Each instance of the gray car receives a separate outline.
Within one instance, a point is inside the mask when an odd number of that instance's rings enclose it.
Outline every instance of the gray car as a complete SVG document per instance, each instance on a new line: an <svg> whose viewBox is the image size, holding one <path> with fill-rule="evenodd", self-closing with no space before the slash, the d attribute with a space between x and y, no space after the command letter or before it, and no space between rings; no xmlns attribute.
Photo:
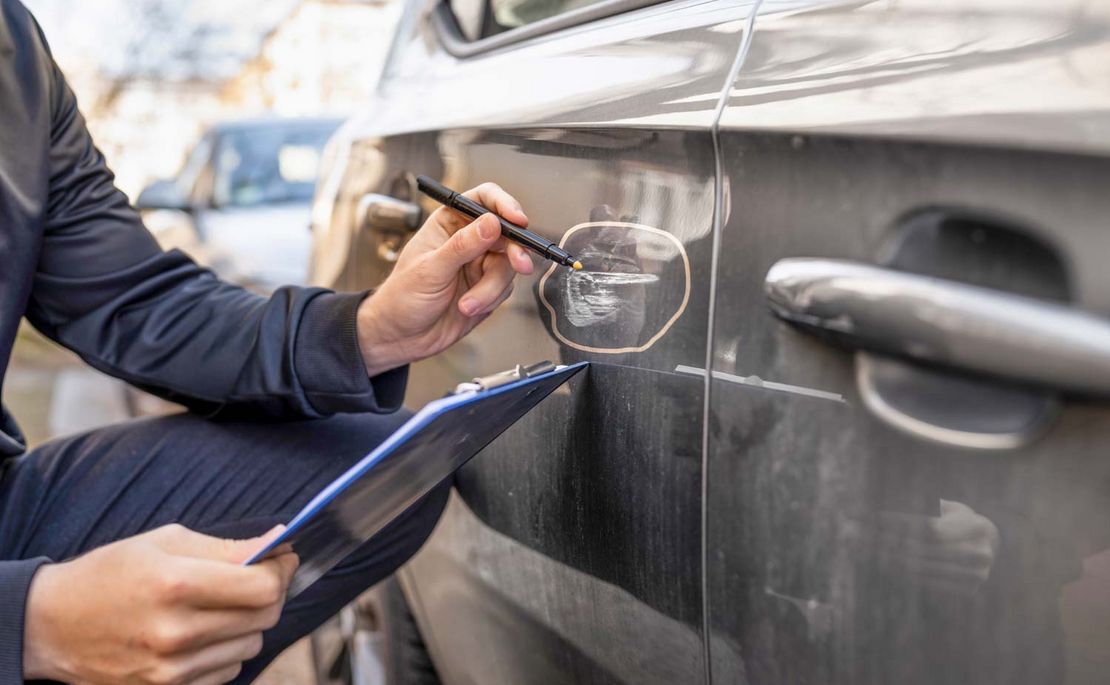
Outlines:
<svg viewBox="0 0 1110 685"><path fill-rule="evenodd" d="M1108 682L1110 667L1110 148L1110 3L991 0L872 2L670 0L411 0L374 99L335 137L314 210L314 282L343 289L369 288L384 279L404 242L434 204L416 195L414 176L426 173L459 190L493 179L521 200L536 230L577 255L587 267L578 275L543 263L502 308L458 346L412 369L408 404L417 407L464 380L521 362L591 360L593 366L511 428L458 474L454 495L436 533L385 594L387 672L391 682L494 683L1015 684Z"/></svg>
<svg viewBox="0 0 1110 685"><path fill-rule="evenodd" d="M304 284L311 239L309 233L310 209L323 147L341 121L333 118L265 118L222 122L211 127L192 148L176 178L152 182L139 196L135 205L144 212L144 220L164 247L182 249L225 279L266 292L285 284Z"/></svg>

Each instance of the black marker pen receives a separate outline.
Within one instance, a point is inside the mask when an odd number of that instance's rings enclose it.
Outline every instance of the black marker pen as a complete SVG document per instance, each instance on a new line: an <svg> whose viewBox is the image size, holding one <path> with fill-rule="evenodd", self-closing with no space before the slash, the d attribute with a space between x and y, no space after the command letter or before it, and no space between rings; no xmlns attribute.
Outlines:
<svg viewBox="0 0 1110 685"><path fill-rule="evenodd" d="M556 263L578 270L582 270L582 264L574 257L554 243L531 231L508 221L480 204L461 194L446 187L425 175L419 175L416 179L419 190L438 202L472 219L476 219L487 213L493 214L500 223L502 235L513 241L538 253L543 257Z"/></svg>

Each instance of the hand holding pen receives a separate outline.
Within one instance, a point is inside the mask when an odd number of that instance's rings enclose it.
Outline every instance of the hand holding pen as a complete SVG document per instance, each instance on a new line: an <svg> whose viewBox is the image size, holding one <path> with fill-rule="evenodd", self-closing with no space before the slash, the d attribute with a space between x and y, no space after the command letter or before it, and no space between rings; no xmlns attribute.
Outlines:
<svg viewBox="0 0 1110 685"><path fill-rule="evenodd" d="M528 248L543 257L558 264L578 270L583 269L582 265L576 258L553 242L501 216L494 214L499 222L502 235L512 241ZM472 219L477 219L484 214L493 212L471 198L450 189L427 176L421 175L416 178L419 190L438 202Z"/></svg>
<svg viewBox="0 0 1110 685"><path fill-rule="evenodd" d="M511 295L514 275L533 273L534 265L525 248L503 237L497 216L507 217L515 223L527 225L528 219L515 199L495 184L486 183L464 193L465 197L495 210L471 221L459 213L445 208L436 209L407 243L388 278L359 305L357 316L358 343L368 375L372 376L439 353L467 334Z"/></svg>

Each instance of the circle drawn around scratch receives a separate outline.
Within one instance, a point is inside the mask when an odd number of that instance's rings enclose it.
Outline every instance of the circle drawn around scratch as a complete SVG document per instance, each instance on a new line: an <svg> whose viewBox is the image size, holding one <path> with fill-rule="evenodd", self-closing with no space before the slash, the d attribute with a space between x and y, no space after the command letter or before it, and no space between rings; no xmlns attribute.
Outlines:
<svg viewBox="0 0 1110 685"><path fill-rule="evenodd" d="M684 245L670 233L657 228L636 223L612 221L578 223L566 231L559 242L561 248L565 247L569 237L578 231L589 228L612 227L635 229L662 236L672 241L682 259L684 271L684 291L680 305L666 323L648 340L643 345L612 348L589 346L572 341L562 334L558 329L559 318L555 309L544 294L547 281L560 266L554 262L539 280L538 291L540 300L551 316L551 331L560 342L570 347L581 351L602 354L617 354L642 352L647 350L663 337L684 312L688 304L691 287L691 271L689 259Z"/></svg>

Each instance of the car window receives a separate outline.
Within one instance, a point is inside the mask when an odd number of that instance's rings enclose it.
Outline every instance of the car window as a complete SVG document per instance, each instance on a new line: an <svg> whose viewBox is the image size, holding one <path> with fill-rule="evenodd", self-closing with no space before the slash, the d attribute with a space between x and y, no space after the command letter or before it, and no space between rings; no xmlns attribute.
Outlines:
<svg viewBox="0 0 1110 685"><path fill-rule="evenodd" d="M312 199L323 147L335 126L329 124L316 126L280 127L264 127L231 131L222 136L216 156L213 199L216 206L244 207L287 202L307 202Z"/></svg>
<svg viewBox="0 0 1110 685"><path fill-rule="evenodd" d="M174 181L178 191L182 197L193 198L197 191L196 186L205 166L208 162L212 151L213 143L213 135L207 134L198 142L190 153Z"/></svg>
<svg viewBox="0 0 1110 685"><path fill-rule="evenodd" d="M487 31L488 35L511 29L516 28L599 2L601 0L490 0L490 11L492 18Z"/></svg>
<svg viewBox="0 0 1110 685"><path fill-rule="evenodd" d="M463 36L472 41L501 33L600 2L605 0L449 0L450 9Z"/></svg>

